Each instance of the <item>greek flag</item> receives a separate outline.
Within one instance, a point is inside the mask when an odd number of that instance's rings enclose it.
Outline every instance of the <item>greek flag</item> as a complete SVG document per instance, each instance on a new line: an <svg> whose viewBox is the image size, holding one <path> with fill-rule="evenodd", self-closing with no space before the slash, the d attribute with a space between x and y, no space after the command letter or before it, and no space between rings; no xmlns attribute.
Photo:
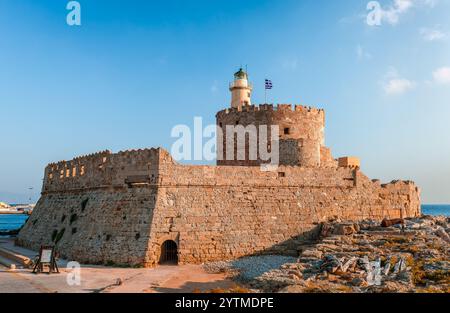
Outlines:
<svg viewBox="0 0 450 313"><path fill-rule="evenodd" d="M273 85L272 86L272 81L267 79L265 79L265 87L266 91L268 89L272 89Z"/></svg>

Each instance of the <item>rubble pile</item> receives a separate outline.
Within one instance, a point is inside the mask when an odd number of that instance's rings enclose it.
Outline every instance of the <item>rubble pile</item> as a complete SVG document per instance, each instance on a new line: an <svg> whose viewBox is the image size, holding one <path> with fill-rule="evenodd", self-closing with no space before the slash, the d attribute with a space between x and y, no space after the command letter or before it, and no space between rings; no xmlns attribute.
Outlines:
<svg viewBox="0 0 450 313"><path fill-rule="evenodd" d="M357 223L337 221L322 224L320 238L316 243L302 247L297 262L285 263L278 268L267 271L247 282L250 287L264 292L288 292L307 293L326 292L352 293L407 292L450 292L450 245L449 228L450 218L423 216L424 217L402 220L377 222L369 220Z"/></svg>

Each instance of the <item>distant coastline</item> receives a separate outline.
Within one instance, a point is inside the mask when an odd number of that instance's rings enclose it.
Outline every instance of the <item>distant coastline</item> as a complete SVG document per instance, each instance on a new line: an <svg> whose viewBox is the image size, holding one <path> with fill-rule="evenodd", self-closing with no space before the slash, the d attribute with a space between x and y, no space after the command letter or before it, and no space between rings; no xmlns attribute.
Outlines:
<svg viewBox="0 0 450 313"><path fill-rule="evenodd" d="M0 202L0 215L10 215L21 214L30 215L35 206L35 204L7 204L3 202Z"/></svg>
<svg viewBox="0 0 450 313"><path fill-rule="evenodd" d="M31 213L25 211L9 210L0 210L0 215L30 215Z"/></svg>

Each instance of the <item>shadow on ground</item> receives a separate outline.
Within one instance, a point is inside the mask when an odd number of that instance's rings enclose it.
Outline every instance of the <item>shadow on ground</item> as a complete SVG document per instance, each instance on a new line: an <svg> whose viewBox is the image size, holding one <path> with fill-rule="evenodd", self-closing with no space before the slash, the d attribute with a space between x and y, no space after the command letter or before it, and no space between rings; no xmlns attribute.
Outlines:
<svg viewBox="0 0 450 313"><path fill-rule="evenodd" d="M226 279L222 280L218 280L207 282L197 282L189 281L184 283L178 287L153 287L152 289L157 292L164 293L199 293L220 292L241 290L245 290L245 288L240 287L235 283L234 283L229 280Z"/></svg>

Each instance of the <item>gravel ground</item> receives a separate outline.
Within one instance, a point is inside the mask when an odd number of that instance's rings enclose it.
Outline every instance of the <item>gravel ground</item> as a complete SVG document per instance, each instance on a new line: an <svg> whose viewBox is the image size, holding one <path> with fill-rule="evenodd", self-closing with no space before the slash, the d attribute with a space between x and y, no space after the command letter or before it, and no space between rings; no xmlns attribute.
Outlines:
<svg viewBox="0 0 450 313"><path fill-rule="evenodd" d="M296 262L296 258L287 256L267 255L263 256L256 256L246 257L236 260L227 262L223 261L207 263L203 266L207 272L214 273L230 272L231 273L236 274L236 279L243 282L251 281L270 271L278 269L285 264Z"/></svg>

